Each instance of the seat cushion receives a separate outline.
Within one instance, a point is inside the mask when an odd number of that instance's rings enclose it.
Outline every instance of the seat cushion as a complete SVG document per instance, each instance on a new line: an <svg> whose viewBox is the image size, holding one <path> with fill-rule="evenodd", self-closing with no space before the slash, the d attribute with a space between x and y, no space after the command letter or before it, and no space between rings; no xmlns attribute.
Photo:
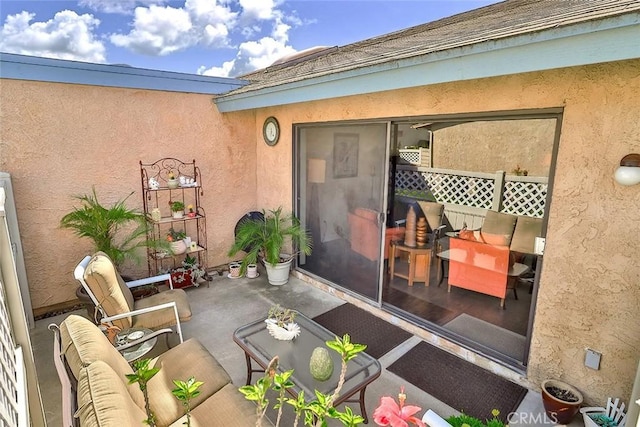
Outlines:
<svg viewBox="0 0 640 427"><path fill-rule="evenodd" d="M427 221L428 227L428 231L431 232L437 228L442 224L442 219L444 211L444 205L436 202L418 201L418 203Z"/></svg>
<svg viewBox="0 0 640 427"><path fill-rule="evenodd" d="M248 401L244 397L233 384L228 384L219 391L193 410L191 413L191 427L255 427L257 418L256 411L257 406L252 402ZM173 427L182 427L186 421L185 415L181 419L170 425ZM272 425L265 416L262 420L262 426Z"/></svg>
<svg viewBox="0 0 640 427"><path fill-rule="evenodd" d="M119 274L110 258L104 252L98 252L93 255L86 268L84 274L84 280L91 290L99 304L108 316L112 316L121 313L132 311L134 306L134 299L132 294ZM131 328L131 318L126 318L114 321L113 324L123 329Z"/></svg>
<svg viewBox="0 0 640 427"><path fill-rule="evenodd" d="M120 380L119 375L115 372L105 363L101 361L97 361L81 369L79 375L77 396L78 410L76 414L82 427L107 427L142 426L147 416L144 410L133 401L127 392L126 387Z"/></svg>
<svg viewBox="0 0 640 427"><path fill-rule="evenodd" d="M191 406L195 408L208 398L231 382L231 379L225 370L200 342L195 339L190 339L164 353L152 361L152 365L161 369L148 383L148 391L151 407L155 414L159 425L169 425L183 415L183 405L170 393L175 387L172 380L180 380L185 381L191 376L204 383L200 388L201 394L191 401Z"/></svg>
<svg viewBox="0 0 640 427"><path fill-rule="evenodd" d="M190 320L192 315L186 292L181 289L171 289L136 301L134 307L136 310L155 306L174 301L176 302L178 312L178 316L181 322L185 322ZM155 330L161 328L175 325L175 317L173 309L165 309L139 315L133 317L133 327L143 327Z"/></svg>
<svg viewBox="0 0 640 427"><path fill-rule="evenodd" d="M62 351L75 378L79 379L81 369L88 366L96 361L100 360L108 364L116 373L120 381L125 387L136 404L143 405L144 401L142 393L137 385L127 385L128 381L124 375L133 373L131 367L100 330L97 326L87 319L77 315L70 315L61 323L60 328Z"/></svg>
<svg viewBox="0 0 640 427"><path fill-rule="evenodd" d="M516 223L517 217L513 215L501 213L489 210L486 215L481 230L482 241L491 245L504 246L508 246L510 245Z"/></svg>

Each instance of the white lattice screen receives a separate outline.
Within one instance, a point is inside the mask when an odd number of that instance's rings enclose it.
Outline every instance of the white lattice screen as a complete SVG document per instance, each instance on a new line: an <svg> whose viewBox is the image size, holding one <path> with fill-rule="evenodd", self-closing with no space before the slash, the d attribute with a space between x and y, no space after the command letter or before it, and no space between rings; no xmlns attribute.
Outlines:
<svg viewBox="0 0 640 427"><path fill-rule="evenodd" d="M18 426L19 411L18 402L18 396L19 396L16 359L15 348L11 332L10 318L6 308L4 286L0 277L0 366L0 385L1 393L4 398L0 399L0 426Z"/></svg>
<svg viewBox="0 0 640 427"><path fill-rule="evenodd" d="M425 199L434 199L439 202L486 209L490 209L494 206L500 206L500 212L533 217L542 217L544 213L548 185L546 177L515 177L505 176L500 172L493 175L483 174L472 174L462 171L424 170L417 168L399 168L396 172L396 194L406 196ZM496 182L502 183L501 191L495 192ZM494 201L495 196L500 199Z"/></svg>

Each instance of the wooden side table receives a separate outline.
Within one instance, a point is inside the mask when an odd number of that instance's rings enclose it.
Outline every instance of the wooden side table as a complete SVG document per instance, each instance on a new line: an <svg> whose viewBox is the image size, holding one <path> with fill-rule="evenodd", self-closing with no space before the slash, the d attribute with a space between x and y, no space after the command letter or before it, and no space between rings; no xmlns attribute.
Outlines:
<svg viewBox="0 0 640 427"><path fill-rule="evenodd" d="M424 282L425 286L429 286L430 269L432 249L430 246L412 247L404 245L404 243L400 241L391 241L390 258L390 274L392 279L395 276L407 279L409 286L413 286L413 281ZM409 256L409 268L408 275L403 274L395 271L395 258L398 252L406 252ZM424 277L416 277L417 264L418 260L424 263Z"/></svg>

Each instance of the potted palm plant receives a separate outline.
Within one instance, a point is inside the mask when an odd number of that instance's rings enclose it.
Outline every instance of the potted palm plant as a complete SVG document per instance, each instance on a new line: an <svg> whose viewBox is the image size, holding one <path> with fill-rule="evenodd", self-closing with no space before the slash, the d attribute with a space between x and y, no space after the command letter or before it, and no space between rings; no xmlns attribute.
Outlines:
<svg viewBox="0 0 640 427"><path fill-rule="evenodd" d="M146 240L147 224L149 220L145 214L137 210L127 208L125 202L133 193L109 206L103 206L98 199L95 188L93 188L90 194L74 196L80 203L80 207L74 207L72 211L63 216L60 222L62 228L70 229L78 236L89 239L93 242L95 251L101 251L107 254L118 268L127 260L140 261L139 248L150 246L161 248L168 247L168 244ZM93 304L80 285L76 293L77 297L93 310ZM153 288L148 292L155 292ZM147 292L144 288L141 292Z"/></svg>
<svg viewBox="0 0 640 427"><path fill-rule="evenodd" d="M263 218L247 218L240 222L236 229L236 237L234 243L229 251L228 255L233 256L243 249L247 254L242 261L240 274L244 275L249 264L255 264L259 257L263 259L267 272L268 281L273 285L282 285L287 283L291 264L295 254L301 252L307 255L311 254L312 245L308 232L301 227L299 219L293 214L283 214L281 207L268 213L263 210ZM283 250L289 245L293 248L293 253L289 255L284 254Z"/></svg>

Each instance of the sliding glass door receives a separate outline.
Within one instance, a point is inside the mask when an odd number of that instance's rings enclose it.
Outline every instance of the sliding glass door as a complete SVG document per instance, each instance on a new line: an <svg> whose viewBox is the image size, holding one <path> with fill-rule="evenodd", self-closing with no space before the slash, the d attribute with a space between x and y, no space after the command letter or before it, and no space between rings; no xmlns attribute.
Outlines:
<svg viewBox="0 0 640 427"><path fill-rule="evenodd" d="M383 258L382 237L385 214L385 201L388 129L387 123L368 123L363 124L301 125L296 128L296 141L297 167L296 182L298 215L306 228L310 230L313 240L313 253L309 256L301 256L298 265L301 270L333 283L346 290L375 301L378 300L381 275L380 263Z"/></svg>

